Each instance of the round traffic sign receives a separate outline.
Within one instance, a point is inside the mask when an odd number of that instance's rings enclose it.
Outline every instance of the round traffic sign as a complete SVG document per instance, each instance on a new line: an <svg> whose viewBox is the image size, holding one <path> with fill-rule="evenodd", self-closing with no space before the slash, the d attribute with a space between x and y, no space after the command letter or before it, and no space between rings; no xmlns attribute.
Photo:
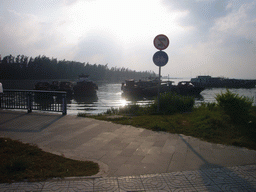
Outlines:
<svg viewBox="0 0 256 192"><path fill-rule="evenodd" d="M160 51L156 52L153 56L153 62L156 64L154 65L160 66L158 67L165 66L167 64L168 60L168 55L163 51Z"/></svg>
<svg viewBox="0 0 256 192"><path fill-rule="evenodd" d="M169 45L169 41L168 37L162 34L158 35L157 35L154 40L154 45L157 49L162 50L166 49Z"/></svg>

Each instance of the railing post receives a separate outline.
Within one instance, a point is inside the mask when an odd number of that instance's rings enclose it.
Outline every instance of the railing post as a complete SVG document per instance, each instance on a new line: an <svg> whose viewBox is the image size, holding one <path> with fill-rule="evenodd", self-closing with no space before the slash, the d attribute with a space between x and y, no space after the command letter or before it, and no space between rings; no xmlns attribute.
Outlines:
<svg viewBox="0 0 256 192"><path fill-rule="evenodd" d="M2 103L3 93L0 93L0 108L2 108Z"/></svg>
<svg viewBox="0 0 256 192"><path fill-rule="evenodd" d="M3 87L1 81L0 84L0 109L1 107L2 100L3 94Z"/></svg>
<svg viewBox="0 0 256 192"><path fill-rule="evenodd" d="M30 92L28 92L28 99L27 97L28 101L28 113L32 112L32 93Z"/></svg>
<svg viewBox="0 0 256 192"><path fill-rule="evenodd" d="M62 115L66 115L67 113L67 106L66 97L66 93L64 94L62 94Z"/></svg>

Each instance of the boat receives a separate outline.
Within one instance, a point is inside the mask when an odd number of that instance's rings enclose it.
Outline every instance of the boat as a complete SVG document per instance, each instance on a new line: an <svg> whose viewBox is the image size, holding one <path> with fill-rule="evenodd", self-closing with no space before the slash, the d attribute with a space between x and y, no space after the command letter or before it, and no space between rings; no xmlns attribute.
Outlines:
<svg viewBox="0 0 256 192"><path fill-rule="evenodd" d="M35 84L34 89L35 90L54 91L65 91L67 94L67 98L71 99L74 95L77 99L77 97L88 97L95 96L97 91L98 87L93 81L89 80L89 75L87 75L81 74L83 75L79 75L79 78L76 84L74 86L73 82L69 81L52 81L51 83L47 82L39 82Z"/></svg>
<svg viewBox="0 0 256 192"><path fill-rule="evenodd" d="M207 75L205 76L198 76L195 78L191 78L191 83L196 86L203 86L206 88L255 88L256 82L256 80L235 79L230 79L222 77L212 77Z"/></svg>
<svg viewBox="0 0 256 192"><path fill-rule="evenodd" d="M181 95L198 95L206 88L202 86L196 86L191 83L191 81L182 81L180 82L179 82L177 86L173 86L173 90L177 93Z"/></svg>
<svg viewBox="0 0 256 192"><path fill-rule="evenodd" d="M72 98L73 94L74 90L73 92L73 87L74 87L73 83L69 81L61 81L59 85L59 87L58 91L65 91L67 94L67 98Z"/></svg>
<svg viewBox="0 0 256 192"><path fill-rule="evenodd" d="M69 81L52 81L51 83L47 82L37 82L34 87L34 90L46 91L57 91L66 92L67 103L68 102L73 98L73 83ZM47 93L43 92L36 92L35 95L35 99L36 101L45 100L52 100L54 96L58 95L57 96L57 100L59 101L63 97L59 94L58 94L51 92L50 93L48 92Z"/></svg>
<svg viewBox="0 0 256 192"><path fill-rule="evenodd" d="M54 91L57 90L61 89L60 88L60 81L52 81L52 83L50 85L50 89Z"/></svg>
<svg viewBox="0 0 256 192"><path fill-rule="evenodd" d="M158 79L142 81L143 80L136 81L133 79L129 79L124 82L126 83L122 83L121 90L123 91L123 95L125 96L146 97L153 97L158 95L158 83L159 83ZM172 92L182 95L199 95L204 89L204 87L200 86L199 87L195 86L190 82L186 81L182 81L177 84L179 85L173 85L173 81L161 81L160 86L159 92L161 93Z"/></svg>
<svg viewBox="0 0 256 192"><path fill-rule="evenodd" d="M51 84L47 82L37 82L34 87L34 90L38 90L51 91Z"/></svg>
<svg viewBox="0 0 256 192"><path fill-rule="evenodd" d="M87 75L81 74L83 75L79 75L79 78L76 84L73 88L74 92L74 96L77 97L92 97L96 95L97 93L98 88L97 84L90 80L89 79L89 75Z"/></svg>
<svg viewBox="0 0 256 192"><path fill-rule="evenodd" d="M72 97L73 93L73 83L69 81L52 81L52 83L46 82L39 82L35 84L34 89L35 90L54 91L65 91L67 93L67 97Z"/></svg>
<svg viewBox="0 0 256 192"><path fill-rule="evenodd" d="M47 101L49 102L49 101L53 102L53 93L45 92L41 92L43 91L52 91L52 88L50 83L48 82L37 82L34 87L34 90L39 90L40 92L35 92L34 95L35 102L39 103Z"/></svg>

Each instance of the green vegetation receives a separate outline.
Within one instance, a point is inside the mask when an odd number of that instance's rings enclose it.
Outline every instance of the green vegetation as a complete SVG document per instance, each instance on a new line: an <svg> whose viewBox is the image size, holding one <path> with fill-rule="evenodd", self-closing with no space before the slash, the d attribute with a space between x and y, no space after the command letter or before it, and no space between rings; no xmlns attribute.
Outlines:
<svg viewBox="0 0 256 192"><path fill-rule="evenodd" d="M95 81L103 81L116 82L123 81L130 78L139 79L146 77L156 77L155 73L150 71L138 72L124 67L120 68L114 67L108 68L108 64L105 65L84 63L73 61L61 60L57 60L57 58L51 58L44 56L38 56L34 58L22 55L19 55L15 57L11 55L5 56L0 64L0 79L27 79L31 80L38 79L77 79L79 75L83 73L90 75L90 78Z"/></svg>
<svg viewBox="0 0 256 192"><path fill-rule="evenodd" d="M195 101L194 97L186 96L182 96L175 93L163 93L165 94L161 94L159 101L159 106L160 114L168 115L178 113L190 112L194 109L193 108ZM108 110L107 110L106 114L110 115L112 114L116 115L120 114L125 115L150 115L159 114L157 111L158 101L157 97L155 100L151 105L142 106L135 104L119 108L112 108ZM77 115L80 116L86 116L86 114L81 113Z"/></svg>
<svg viewBox="0 0 256 192"><path fill-rule="evenodd" d="M192 97L184 97L176 95L164 95L160 98L161 114L156 114L156 102L152 105L144 107L137 105L127 106L123 108L108 110L107 114L103 114L92 117L98 119L112 121L112 122L150 129L156 131L165 131L171 133L177 133L196 137L210 142L245 147L256 150L256 107L252 105L252 99L236 95L227 90L227 92L216 95L217 103L203 103L197 107L193 107L194 102ZM78 115L83 116L83 113ZM111 115L115 115L110 118Z"/></svg>
<svg viewBox="0 0 256 192"><path fill-rule="evenodd" d="M239 123L244 123L248 121L249 121L250 111L252 107L253 99L254 98L243 97L245 96L240 96L237 94L233 93L228 90L226 91L228 92L219 94L216 97L218 104L225 112L227 114L231 117L234 122Z"/></svg>
<svg viewBox="0 0 256 192"><path fill-rule="evenodd" d="M172 93L171 92L167 93L161 94L159 101L159 111L163 114L173 114L177 113L188 112L192 111L195 101L196 100L192 97L188 96L182 96L175 93ZM156 98L155 101L153 105L152 106L152 111L156 112L157 110L158 101Z"/></svg>
<svg viewBox="0 0 256 192"><path fill-rule="evenodd" d="M24 144L18 141L13 140L5 138L0 138L0 182L6 182L21 181L25 179L32 181L37 181L55 177L85 176L89 176L97 174L99 170L98 164L93 162L87 161L81 161L73 160L60 156L45 152L38 148L37 146L28 144Z"/></svg>

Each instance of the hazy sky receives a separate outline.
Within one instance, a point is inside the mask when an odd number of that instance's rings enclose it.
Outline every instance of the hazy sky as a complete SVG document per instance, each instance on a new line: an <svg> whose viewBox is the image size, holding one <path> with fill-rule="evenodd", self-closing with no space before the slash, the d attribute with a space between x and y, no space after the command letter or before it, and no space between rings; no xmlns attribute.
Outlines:
<svg viewBox="0 0 256 192"><path fill-rule="evenodd" d="M123 67L139 71L151 70L157 73L159 68L153 63L152 58L157 49L153 45L154 37L160 34L165 34L170 40L169 46L165 51L169 57L169 62L162 69L162 75L169 75L173 77L194 77L198 75L206 75L256 79L256 0L0 0L0 53L3 57L10 54L16 56L20 54L35 57L39 55L56 58L77 61L94 64L106 64L110 67Z"/></svg>

